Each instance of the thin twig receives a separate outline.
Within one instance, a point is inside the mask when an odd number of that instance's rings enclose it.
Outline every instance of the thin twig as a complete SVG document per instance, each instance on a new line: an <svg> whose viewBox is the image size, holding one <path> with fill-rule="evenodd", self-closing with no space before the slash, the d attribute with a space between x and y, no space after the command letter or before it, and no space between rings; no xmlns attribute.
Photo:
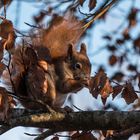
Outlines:
<svg viewBox="0 0 140 140"><path fill-rule="evenodd" d="M81 109L74 105L71 106L75 107L78 111L85 111Z"/></svg>
<svg viewBox="0 0 140 140"><path fill-rule="evenodd" d="M65 135L55 134L55 136L60 137L71 138L71 136L67 135Z"/></svg>
<svg viewBox="0 0 140 140"><path fill-rule="evenodd" d="M57 132L57 131L50 129L44 132L39 135L37 135L39 136L34 139L35 140L43 140L48 137L52 135Z"/></svg>
<svg viewBox="0 0 140 140"><path fill-rule="evenodd" d="M109 80L113 83L114 83L119 86L124 86L122 85L117 82L113 80Z"/></svg>
<svg viewBox="0 0 140 140"><path fill-rule="evenodd" d="M11 82L14 93L16 94L16 89L14 83L12 79L12 75L10 70L10 66L11 62L10 64L11 60L11 56L10 52L8 52L9 54L9 58L10 56L8 66L5 67L7 68L10 78L10 82Z"/></svg>
<svg viewBox="0 0 140 140"><path fill-rule="evenodd" d="M136 93L140 93L140 91L135 90Z"/></svg>
<svg viewBox="0 0 140 140"><path fill-rule="evenodd" d="M85 29L87 29L93 22L99 18L108 11L108 10L112 5L118 1L119 0L112 0L112 2L111 2L100 11L96 12L98 13L94 15L96 16L92 18L94 19L92 19L82 27Z"/></svg>
<svg viewBox="0 0 140 140"><path fill-rule="evenodd" d="M4 5L4 16L6 20L6 3L5 5L4 0L2 0L2 1Z"/></svg>
<svg viewBox="0 0 140 140"><path fill-rule="evenodd" d="M131 136L133 134L135 134L140 133L140 124L138 124L138 125L127 129L120 132L115 133L112 135L107 137L105 140L109 140L107 139L111 138L111 140L122 139L123 138L127 138Z"/></svg>
<svg viewBox="0 0 140 140"><path fill-rule="evenodd" d="M24 132L26 133L23 134L30 136L38 136L40 134L32 134Z"/></svg>
<svg viewBox="0 0 140 140"><path fill-rule="evenodd" d="M24 22L25 24L29 26L34 28L41 29L41 26L38 26L32 25L26 22Z"/></svg>

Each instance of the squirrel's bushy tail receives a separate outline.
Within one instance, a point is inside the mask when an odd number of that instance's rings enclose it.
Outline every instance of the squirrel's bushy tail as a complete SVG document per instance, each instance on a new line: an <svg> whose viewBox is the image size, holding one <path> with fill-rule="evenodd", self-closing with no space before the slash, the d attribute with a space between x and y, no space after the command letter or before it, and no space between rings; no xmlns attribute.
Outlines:
<svg viewBox="0 0 140 140"><path fill-rule="evenodd" d="M83 25L81 21L78 21L74 16L66 15L68 16L60 17L61 16L54 17L54 19L49 28L45 30L43 37L43 46L47 47L50 51L51 57L53 58L57 58L63 56L65 56L67 52L68 46L68 44L73 44L75 47L78 42L84 30L83 31L82 25Z"/></svg>

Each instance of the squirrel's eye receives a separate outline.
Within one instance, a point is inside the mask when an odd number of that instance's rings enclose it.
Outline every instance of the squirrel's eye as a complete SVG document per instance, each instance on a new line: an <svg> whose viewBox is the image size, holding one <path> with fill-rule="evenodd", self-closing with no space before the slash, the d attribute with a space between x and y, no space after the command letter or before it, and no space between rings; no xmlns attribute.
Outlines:
<svg viewBox="0 0 140 140"><path fill-rule="evenodd" d="M75 65L75 69L81 69L82 68L82 64L80 63L76 63Z"/></svg>

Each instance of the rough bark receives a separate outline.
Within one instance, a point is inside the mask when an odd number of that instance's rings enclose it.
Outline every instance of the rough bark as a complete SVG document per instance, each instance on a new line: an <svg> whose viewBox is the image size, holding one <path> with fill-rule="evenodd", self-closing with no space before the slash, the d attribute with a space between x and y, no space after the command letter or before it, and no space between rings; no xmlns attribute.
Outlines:
<svg viewBox="0 0 140 140"><path fill-rule="evenodd" d="M55 112L53 113L37 113L37 111L34 115L33 112L24 111L24 110L15 109L10 112L10 118L5 122L1 122L1 125L5 126L6 130L0 132L1 134L8 130L8 128L10 129L17 126L34 127L46 128L61 132L64 131L83 130L123 130L137 125L140 124L140 112L138 111L127 112L115 111L84 111L80 112L64 113Z"/></svg>

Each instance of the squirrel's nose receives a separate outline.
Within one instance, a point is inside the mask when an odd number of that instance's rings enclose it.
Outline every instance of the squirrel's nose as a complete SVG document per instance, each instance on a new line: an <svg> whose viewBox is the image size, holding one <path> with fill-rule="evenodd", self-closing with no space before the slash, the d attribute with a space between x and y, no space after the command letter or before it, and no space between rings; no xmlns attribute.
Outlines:
<svg viewBox="0 0 140 140"><path fill-rule="evenodd" d="M85 86L88 87L89 87L90 83L90 80L87 80Z"/></svg>
<svg viewBox="0 0 140 140"><path fill-rule="evenodd" d="M85 84L85 85L87 88L90 84L90 78L91 77L87 76L84 78Z"/></svg>

